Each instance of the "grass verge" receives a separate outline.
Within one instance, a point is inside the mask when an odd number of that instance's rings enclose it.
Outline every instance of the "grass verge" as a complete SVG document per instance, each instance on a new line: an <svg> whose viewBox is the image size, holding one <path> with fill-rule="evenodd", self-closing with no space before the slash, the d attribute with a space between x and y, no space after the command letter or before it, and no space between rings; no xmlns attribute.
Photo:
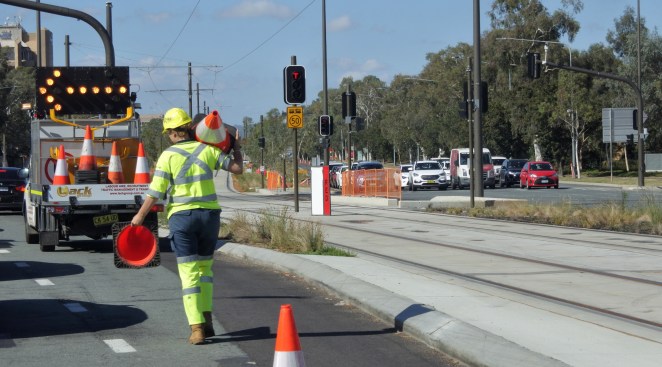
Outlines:
<svg viewBox="0 0 662 367"><path fill-rule="evenodd" d="M256 217L240 211L232 218L223 221L219 237L231 241L275 250L288 253L340 256L355 256L347 251L325 245L323 232L321 227L318 223L304 222L299 222L293 219L289 212L289 207L280 209L266 209L260 212Z"/></svg>
<svg viewBox="0 0 662 367"><path fill-rule="evenodd" d="M474 208L444 208L434 209L434 211L454 215L500 219L532 223L591 229L595 229L654 235L662 235L662 205L652 196L643 198L640 204L635 207L626 206L627 193L623 193L623 199L619 202L612 202L593 207L576 206L568 203L542 205L516 204L504 207Z"/></svg>

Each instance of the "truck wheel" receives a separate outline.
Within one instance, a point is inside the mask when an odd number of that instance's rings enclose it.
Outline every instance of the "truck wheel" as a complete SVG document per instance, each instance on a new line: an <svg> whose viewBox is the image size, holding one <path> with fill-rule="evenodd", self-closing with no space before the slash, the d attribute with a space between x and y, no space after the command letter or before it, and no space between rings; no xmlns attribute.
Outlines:
<svg viewBox="0 0 662 367"><path fill-rule="evenodd" d="M31 228L27 222L27 220L24 225L25 225L25 239L26 243L31 244L35 244L39 243L39 236L38 232Z"/></svg>
<svg viewBox="0 0 662 367"><path fill-rule="evenodd" d="M39 233L39 238L40 250L43 252L54 252L55 248L59 241L59 233L56 231L53 232L49 231Z"/></svg>
<svg viewBox="0 0 662 367"><path fill-rule="evenodd" d="M26 217L24 213L25 238L26 243L31 244L35 244L39 243L39 233L31 227L29 225ZM24 212L25 214L25 209Z"/></svg>

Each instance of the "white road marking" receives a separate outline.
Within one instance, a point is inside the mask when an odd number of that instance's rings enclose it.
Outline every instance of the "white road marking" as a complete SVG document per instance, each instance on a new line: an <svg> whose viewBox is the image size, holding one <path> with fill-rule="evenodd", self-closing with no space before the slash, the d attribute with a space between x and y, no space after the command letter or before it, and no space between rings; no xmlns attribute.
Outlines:
<svg viewBox="0 0 662 367"><path fill-rule="evenodd" d="M30 267L28 266L30 265L25 262L16 262L15 265L20 268L21 268Z"/></svg>
<svg viewBox="0 0 662 367"><path fill-rule="evenodd" d="M0 253L10 253L10 251L5 249L0 249Z"/></svg>
<svg viewBox="0 0 662 367"><path fill-rule="evenodd" d="M48 279L35 279L35 282L40 285L43 286L47 286L54 285L54 283Z"/></svg>
<svg viewBox="0 0 662 367"><path fill-rule="evenodd" d="M86 312L89 311L85 308L79 303L65 303L64 305L70 312L75 313Z"/></svg>
<svg viewBox="0 0 662 367"><path fill-rule="evenodd" d="M105 343L116 353L125 353L136 352L136 350L124 340L122 339L111 339L109 340L104 340Z"/></svg>

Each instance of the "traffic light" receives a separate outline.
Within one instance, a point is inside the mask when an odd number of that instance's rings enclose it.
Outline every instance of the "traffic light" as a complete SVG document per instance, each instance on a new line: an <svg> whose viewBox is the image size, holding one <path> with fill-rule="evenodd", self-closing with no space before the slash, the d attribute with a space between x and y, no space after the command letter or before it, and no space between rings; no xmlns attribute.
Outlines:
<svg viewBox="0 0 662 367"><path fill-rule="evenodd" d="M333 134L333 121L331 116L327 115L321 115L319 118L319 129L320 135L325 136L329 136Z"/></svg>
<svg viewBox="0 0 662 367"><path fill-rule="evenodd" d="M132 96L129 90L129 67L38 67L36 71L36 111L44 111L48 116L48 111L52 109L58 114L121 114L126 113L126 109L131 106Z"/></svg>
<svg viewBox="0 0 662 367"><path fill-rule="evenodd" d="M305 67L298 65L288 65L284 70L284 100L286 104L303 104L305 101Z"/></svg>
<svg viewBox="0 0 662 367"><path fill-rule="evenodd" d="M638 132L638 109L633 109L633 130L637 130Z"/></svg>
<svg viewBox="0 0 662 367"><path fill-rule="evenodd" d="M626 134L627 144L630 145L634 144L634 134L628 134L627 136Z"/></svg>
<svg viewBox="0 0 662 367"><path fill-rule="evenodd" d="M527 53L527 66L528 76L533 79L538 79L540 76L541 70L540 53Z"/></svg>
<svg viewBox="0 0 662 367"><path fill-rule="evenodd" d="M346 117L353 117L357 116L356 107L356 94L353 92L342 92L342 114L343 118Z"/></svg>
<svg viewBox="0 0 662 367"><path fill-rule="evenodd" d="M265 139L264 137L260 137L259 139L258 137L258 144L260 148L264 148L265 146Z"/></svg>
<svg viewBox="0 0 662 367"><path fill-rule="evenodd" d="M365 121L363 118L359 117L355 117L353 120L355 124L355 131L361 131L365 129Z"/></svg>

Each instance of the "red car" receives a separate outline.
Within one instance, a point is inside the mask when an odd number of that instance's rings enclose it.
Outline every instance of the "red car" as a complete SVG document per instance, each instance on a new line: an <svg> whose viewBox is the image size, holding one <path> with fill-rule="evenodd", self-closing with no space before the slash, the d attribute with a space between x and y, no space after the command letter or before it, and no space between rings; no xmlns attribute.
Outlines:
<svg viewBox="0 0 662 367"><path fill-rule="evenodd" d="M543 161L533 161L525 163L520 174L520 188L545 187L549 188L553 187L558 190L559 184L559 179L557 173L550 162Z"/></svg>

